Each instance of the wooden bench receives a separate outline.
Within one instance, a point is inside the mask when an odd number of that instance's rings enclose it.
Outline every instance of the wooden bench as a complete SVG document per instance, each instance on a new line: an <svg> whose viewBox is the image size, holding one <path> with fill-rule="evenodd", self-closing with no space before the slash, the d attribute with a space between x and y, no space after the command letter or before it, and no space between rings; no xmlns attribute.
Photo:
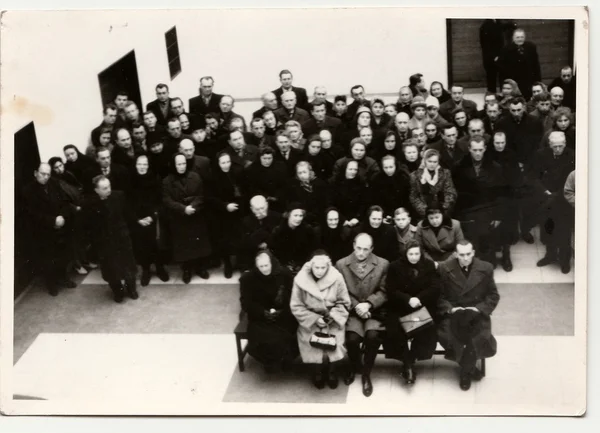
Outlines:
<svg viewBox="0 0 600 433"><path fill-rule="evenodd" d="M236 345L238 361L238 367L240 372L245 372L245 363L244 361L247 354L247 342L248 338L247 335L248 319L246 314L243 314L240 321L234 329L234 333L236 341ZM484 377L486 374L486 360L484 358L480 360L481 364L480 369ZM445 355L446 351L442 349L438 350L436 349L434 353L436 355ZM378 354L384 354L383 346L378 349ZM246 345L242 345L242 341L246 341Z"/></svg>

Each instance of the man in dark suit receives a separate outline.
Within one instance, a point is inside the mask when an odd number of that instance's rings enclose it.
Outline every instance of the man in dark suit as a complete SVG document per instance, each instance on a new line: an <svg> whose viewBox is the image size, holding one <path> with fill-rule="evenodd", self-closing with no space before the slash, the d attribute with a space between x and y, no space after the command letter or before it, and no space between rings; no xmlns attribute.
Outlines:
<svg viewBox="0 0 600 433"><path fill-rule="evenodd" d="M442 281L442 286L438 304L438 313L442 318L438 325L438 340L446 351L446 357L460 363L460 388L466 391L470 388L472 379L479 380L484 376L476 366L476 360L494 356L497 350L497 343L491 332L491 315L499 303L500 297L493 276L493 268L490 264L475 257L473 244L466 240L457 242L456 255L441 263L438 270Z"/></svg>
<svg viewBox="0 0 600 433"><path fill-rule="evenodd" d="M157 99L147 104L146 109L147 111L151 111L155 114L158 124L162 125L166 125L167 120L170 116L170 107L171 99L173 99L169 97L169 89L167 85L159 82L155 89Z"/></svg>
<svg viewBox="0 0 600 433"><path fill-rule="evenodd" d="M485 113L481 118L483 122L484 126L485 133L491 136L496 132L498 123L502 115L502 111L498 102L490 102L486 104Z"/></svg>
<svg viewBox="0 0 600 433"><path fill-rule="evenodd" d="M291 91L296 94L297 106L305 110L309 110L307 93L305 88L295 87L292 85L293 77L292 73L288 70L282 70L279 74L281 85L282 86L272 91L274 92L280 104L282 104L282 97L283 93L287 91Z"/></svg>
<svg viewBox="0 0 600 433"><path fill-rule="evenodd" d="M366 99L364 87L361 85L356 85L350 88L350 93L353 100L352 104L348 105L347 114L350 118L350 119L354 119L355 116L359 107L364 106L370 108L371 101Z"/></svg>
<svg viewBox="0 0 600 433"><path fill-rule="evenodd" d="M536 45L530 42L525 40L525 30L518 28L513 33L513 41L502 50L499 56L497 63L499 70L501 82L507 79L512 79L516 81L524 97L528 100L531 96L531 88L533 83L537 81L541 81L541 70Z"/></svg>
<svg viewBox="0 0 600 433"><path fill-rule="evenodd" d="M276 137L276 144L277 148L275 151L275 160L284 162L287 168L290 179L296 176L296 164L304 159L302 152L296 149L291 146L291 140L288 133L285 131L278 131Z"/></svg>
<svg viewBox="0 0 600 433"><path fill-rule="evenodd" d="M261 118L254 118L250 123L250 137L245 137L246 143L252 144L260 148L267 146L275 149L276 145L274 136L266 134L266 126L264 120Z"/></svg>
<svg viewBox="0 0 600 433"><path fill-rule="evenodd" d="M189 99L188 108L189 106L189 112L199 117L212 112L219 113L219 103L223 95L213 93L214 79L208 75L200 79L199 96Z"/></svg>
<svg viewBox="0 0 600 433"><path fill-rule="evenodd" d="M564 97L563 104L568 107L574 112L576 108L576 78L573 74L573 70L570 66L566 66L561 69L560 76L554 79L551 83L548 88L551 89L555 87L559 87L563 89L564 93Z"/></svg>
<svg viewBox="0 0 600 433"><path fill-rule="evenodd" d="M103 113L103 120L101 124L92 130L91 135L91 142L94 147L96 147L100 145L99 139L101 131L104 129L110 129L111 131L115 128L115 124L117 120L118 109L116 105L109 103L104 106Z"/></svg>
<svg viewBox="0 0 600 433"><path fill-rule="evenodd" d="M130 175L128 169L118 164L112 163L111 153L107 148L99 147L96 151L96 165L90 168L84 172L84 180L83 185L85 193L94 193L94 185L92 181L97 175L103 175L109 179L113 190L118 190L128 192L130 187Z"/></svg>
<svg viewBox="0 0 600 433"><path fill-rule="evenodd" d="M276 95L272 92L267 92L262 95L261 98L263 105L263 107L253 113L253 119L257 118L261 118L265 111L269 110L273 111L277 110L278 106L278 99Z"/></svg>
<svg viewBox="0 0 600 433"><path fill-rule="evenodd" d="M211 169L209 157L202 156L195 154L195 145L191 139L185 138L179 143L179 153L183 154L186 158L189 169L195 172L201 177L203 182L205 185L209 183L211 179Z"/></svg>
<svg viewBox="0 0 600 433"><path fill-rule="evenodd" d="M487 89L491 92L496 92L498 83L498 69L496 63L505 43L504 31L515 27L512 23L506 23L499 19L486 19L480 27L479 35L483 61L483 65L486 72L487 82Z"/></svg>
<svg viewBox="0 0 600 433"><path fill-rule="evenodd" d="M224 151L230 155L231 159L231 163L237 165L243 169L255 162L258 158L258 148L255 146L250 144L246 144L242 132L238 130L234 130L229 133L229 146L226 147Z"/></svg>
<svg viewBox="0 0 600 433"><path fill-rule="evenodd" d="M315 86L313 95L314 97L313 101L319 99L325 100L326 110L326 115L331 117L335 116L334 105L333 103L327 100L327 89L323 86ZM312 109L311 104L309 104L309 109Z"/></svg>
<svg viewBox="0 0 600 433"><path fill-rule="evenodd" d="M189 135L183 134L181 126L181 122L176 118L170 118L167 123L167 134L164 140L164 144L165 150L168 155L172 155L178 151L180 142L186 138L191 138Z"/></svg>
<svg viewBox="0 0 600 433"><path fill-rule="evenodd" d="M464 86L456 84L451 87L451 99L440 105L439 112L448 122L453 123L452 113L456 108L460 108L464 109L468 117L471 118L475 117L477 113L477 104L470 100L464 98Z"/></svg>
<svg viewBox="0 0 600 433"><path fill-rule="evenodd" d="M291 120L295 120L301 124L310 119L309 113L304 109L299 107L297 103L297 97L295 93L291 91L286 91L281 95L282 106L276 110L274 112L279 122L283 124Z"/></svg>
<svg viewBox="0 0 600 433"><path fill-rule="evenodd" d="M27 185L23 191L26 214L30 223L31 234L36 243L35 252L38 266L41 271L50 295L57 296L59 287L75 288L76 284L67 278L67 265L69 261L69 251L72 216L75 211L69 203L68 199L57 181L51 178L51 168L49 164L43 162L34 173L35 181Z"/></svg>
<svg viewBox="0 0 600 433"><path fill-rule="evenodd" d="M456 127L453 125L449 125L444 128L441 135L442 140L427 146L427 148L436 149L440 154L440 165L444 168L448 169L452 171L468 153L457 145L457 139L458 135Z"/></svg>
<svg viewBox="0 0 600 433"><path fill-rule="evenodd" d="M245 128L245 121L242 116L234 112L233 110L235 103L235 101L233 97L229 95L224 95L221 99L219 103L219 109L221 116L221 122L220 127L227 131L231 130L230 125L233 119L242 119Z"/></svg>
<svg viewBox="0 0 600 433"><path fill-rule="evenodd" d="M476 136L483 136L487 148L491 145L491 136L485 133L484 122L480 119L475 118L470 120L468 124L468 134L458 140L457 144L464 152L468 152L469 143L472 138Z"/></svg>
<svg viewBox="0 0 600 433"><path fill-rule="evenodd" d="M338 131L342 124L341 120L327 115L327 111L326 100L318 98L311 102L311 119L307 120L301 125L304 136L310 136L314 134L318 134L323 130L327 130L331 132L333 137L337 137Z"/></svg>

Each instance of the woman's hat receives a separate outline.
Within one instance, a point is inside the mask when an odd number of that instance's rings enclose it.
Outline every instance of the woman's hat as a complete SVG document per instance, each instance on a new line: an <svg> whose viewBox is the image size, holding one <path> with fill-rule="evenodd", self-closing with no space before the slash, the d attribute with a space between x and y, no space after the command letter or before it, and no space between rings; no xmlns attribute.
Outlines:
<svg viewBox="0 0 600 433"><path fill-rule="evenodd" d="M433 106L437 108L439 108L439 102L437 98L433 96L428 96L425 101L426 107L430 107Z"/></svg>
<svg viewBox="0 0 600 433"><path fill-rule="evenodd" d="M421 96L415 96L412 101L410 106L412 110L413 109L416 109L414 108L421 107L426 108L427 106L423 97Z"/></svg>
<svg viewBox="0 0 600 433"><path fill-rule="evenodd" d="M361 106L357 109L356 116L357 118L361 113L365 112L369 112L367 113L372 114L370 109L366 106Z"/></svg>
<svg viewBox="0 0 600 433"><path fill-rule="evenodd" d="M292 212L294 210L301 210L306 211L306 209L305 205L299 202L292 202L290 203L289 203L286 209L288 212Z"/></svg>

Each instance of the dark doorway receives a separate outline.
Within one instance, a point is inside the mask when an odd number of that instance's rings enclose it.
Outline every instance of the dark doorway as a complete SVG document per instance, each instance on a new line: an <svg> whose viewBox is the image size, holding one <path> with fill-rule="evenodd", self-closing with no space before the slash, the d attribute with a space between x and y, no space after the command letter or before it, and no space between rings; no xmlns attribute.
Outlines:
<svg viewBox="0 0 600 433"><path fill-rule="evenodd" d="M136 59L134 49L126 55L98 74L102 103L104 105L114 101L116 94L120 91L127 91L130 100L134 101L140 110L143 110L139 83Z"/></svg>
<svg viewBox="0 0 600 433"><path fill-rule="evenodd" d="M31 234L30 226L25 215L22 190L26 185L34 180L33 173L40 165L40 157L34 123L31 122L14 134L14 155L15 161L14 182L14 195L15 199L14 210L15 225L14 230L14 292L15 298L23 292L34 276L35 272L33 262L34 240Z"/></svg>
<svg viewBox="0 0 600 433"><path fill-rule="evenodd" d="M479 35L479 29L484 19L447 19L448 81L449 85L454 82L463 84L466 88L477 88L486 87L486 77L482 57ZM567 64L573 66L574 40L574 20L566 20L514 19L509 21L526 30L527 39L536 44L539 57L543 81L548 84L560 74L560 69ZM510 42L512 38L510 30L505 36L505 42Z"/></svg>

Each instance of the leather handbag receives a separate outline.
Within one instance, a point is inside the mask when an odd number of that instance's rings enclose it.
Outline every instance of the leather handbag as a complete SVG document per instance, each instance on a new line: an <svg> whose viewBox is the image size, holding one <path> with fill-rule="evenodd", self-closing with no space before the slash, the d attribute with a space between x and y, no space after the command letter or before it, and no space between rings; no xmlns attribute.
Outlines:
<svg viewBox="0 0 600 433"><path fill-rule="evenodd" d="M428 328L434 325L433 320L429 312L426 307L422 307L422 308L400 318L400 324L406 335L406 336L410 338L420 331Z"/></svg>
<svg viewBox="0 0 600 433"><path fill-rule="evenodd" d="M329 334L329 326L327 326L327 332L318 331L311 335L309 342L311 346L326 351L333 351L337 348L337 343L335 335Z"/></svg>

